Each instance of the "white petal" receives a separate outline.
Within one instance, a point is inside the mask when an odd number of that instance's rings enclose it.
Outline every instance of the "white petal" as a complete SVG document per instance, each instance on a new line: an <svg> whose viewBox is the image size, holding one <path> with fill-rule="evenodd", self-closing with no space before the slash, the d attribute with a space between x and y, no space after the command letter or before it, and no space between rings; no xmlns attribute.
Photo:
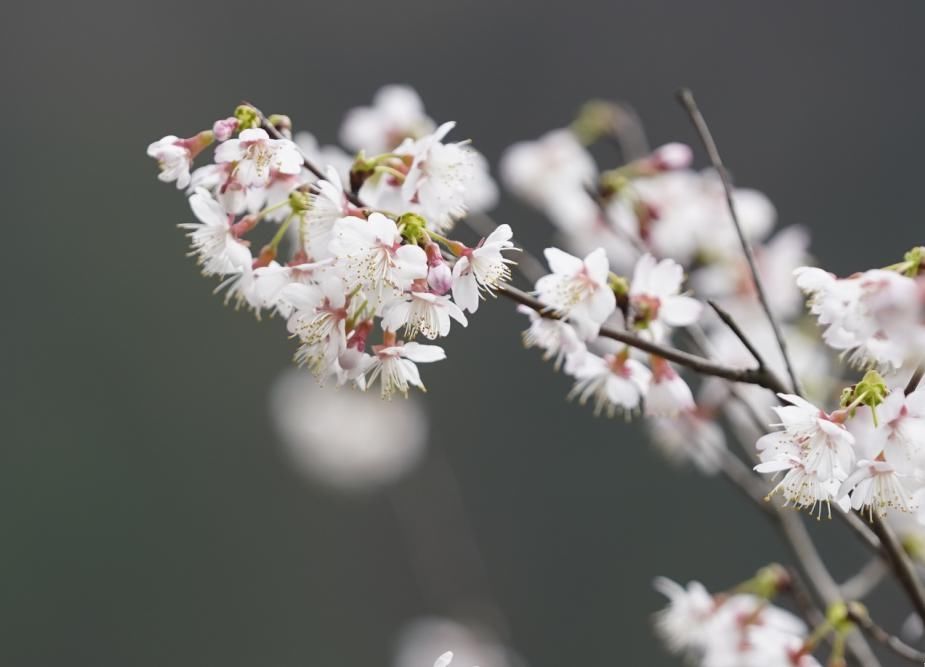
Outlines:
<svg viewBox="0 0 925 667"><path fill-rule="evenodd" d="M550 268L554 273L565 274L573 274L579 272L583 266L582 260L555 247L544 249L544 254Z"/></svg>
<svg viewBox="0 0 925 667"><path fill-rule="evenodd" d="M702 311L702 304L698 301L690 297L678 296L673 296L663 300L659 311L660 319L672 326L686 326L696 321L699 317Z"/></svg>
<svg viewBox="0 0 925 667"><path fill-rule="evenodd" d="M401 356L418 363L428 363L446 359L445 351L440 346L432 345L425 345L413 342L410 342L401 347Z"/></svg>

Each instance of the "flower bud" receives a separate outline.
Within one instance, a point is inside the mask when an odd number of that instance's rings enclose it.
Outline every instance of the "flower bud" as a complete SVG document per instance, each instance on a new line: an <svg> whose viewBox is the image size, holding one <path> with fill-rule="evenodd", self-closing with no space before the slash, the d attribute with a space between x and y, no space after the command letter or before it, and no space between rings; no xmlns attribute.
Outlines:
<svg viewBox="0 0 925 667"><path fill-rule="evenodd" d="M239 124L237 119L233 117L228 117L228 118L217 120L213 125L213 132L216 140L220 142L224 142L232 137L237 129Z"/></svg>
<svg viewBox="0 0 925 667"><path fill-rule="evenodd" d="M655 149L650 157L651 166L657 171L667 171L683 169L687 168L692 162L693 155L690 147L682 143L672 142Z"/></svg>
<svg viewBox="0 0 925 667"><path fill-rule="evenodd" d="M452 273L450 268L444 260L439 247L436 243L430 242L425 249L428 259L428 267L427 284L433 292L439 295L443 295L450 291L452 287Z"/></svg>
<svg viewBox="0 0 925 667"><path fill-rule="evenodd" d="M251 106L246 104L242 104L235 109L234 116L238 122L238 130L242 131L246 129L259 128L261 123L259 115L255 109Z"/></svg>

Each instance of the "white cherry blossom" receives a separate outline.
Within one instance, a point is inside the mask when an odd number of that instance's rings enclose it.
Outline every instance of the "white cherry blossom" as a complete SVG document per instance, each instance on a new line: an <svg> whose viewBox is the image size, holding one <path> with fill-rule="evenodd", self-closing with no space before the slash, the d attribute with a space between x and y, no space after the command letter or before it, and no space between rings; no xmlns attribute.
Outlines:
<svg viewBox="0 0 925 667"><path fill-rule="evenodd" d="M582 338L587 340L597 336L601 326L614 312L616 305L616 297L609 284L609 265L604 250L599 248L581 259L555 248L547 248L544 253L552 273L539 279L536 284L536 292L540 300L553 310L573 323Z"/></svg>
<svg viewBox="0 0 925 667"><path fill-rule="evenodd" d="M190 206L199 223L181 223L180 228L189 230L192 247L204 275L224 275L238 271L244 266L249 266L252 260L250 250L234 235L228 215L220 204L203 188L196 190L189 199Z"/></svg>
<svg viewBox="0 0 925 667"><path fill-rule="evenodd" d="M372 106L352 109L347 114L340 131L340 139L344 146L353 151L365 151L369 156L389 152L407 138L418 138L434 130L436 124L426 115L421 99L411 87L399 85L389 85L380 89L374 97Z"/></svg>
<svg viewBox="0 0 925 667"><path fill-rule="evenodd" d="M906 488L904 476L898 472L894 466L884 460L860 460L856 470L844 481L838 493L841 497L850 494L852 509L859 510L865 507L870 514L884 515L889 509L901 512L914 512L918 508L913 500L914 491Z"/></svg>
<svg viewBox="0 0 925 667"><path fill-rule="evenodd" d="M302 158L293 142L283 139L271 139L266 131L260 128L251 128L241 132L238 138L225 141L218 146L215 152L215 162L220 163L235 163L234 178L246 188L255 187L265 187L268 183L273 170L286 174L299 174L302 167Z"/></svg>
<svg viewBox="0 0 925 667"><path fill-rule="evenodd" d="M186 147L181 139L173 135L168 135L157 141L150 144L147 149L147 155L157 160L160 170L157 178L163 182L176 182L177 189L183 189L189 186L191 178L190 167L192 160L191 151Z"/></svg>
<svg viewBox="0 0 925 667"><path fill-rule="evenodd" d="M367 219L350 216L338 220L334 226L329 250L338 259L348 288L361 286L373 295L381 297L384 289L400 292L410 286L413 280L427 277L427 259L425 251L417 245L405 245L395 222L382 214L373 212Z"/></svg>
<svg viewBox="0 0 925 667"><path fill-rule="evenodd" d="M646 394L645 407L645 414L649 416L672 417L676 416L680 413L694 410L695 404L691 391L684 379L674 370L668 362L659 357L653 356L651 360L652 380Z"/></svg>
<svg viewBox="0 0 925 667"><path fill-rule="evenodd" d="M569 397L577 397L582 405L593 399L595 416L605 412L608 416L613 416L619 411L629 414L638 409L649 388L652 373L640 362L628 356L628 348L620 352L602 357L589 352L581 356L580 360L570 372L577 379Z"/></svg>
<svg viewBox="0 0 925 667"><path fill-rule="evenodd" d="M464 313L448 296L442 296L425 291L419 291L412 288L412 291L392 301L385 306L383 313L383 327L390 331L397 331L404 326L407 338L413 338L419 333L429 340L449 335L451 319L465 327L468 323Z"/></svg>
<svg viewBox="0 0 925 667"><path fill-rule="evenodd" d="M637 326L653 330L656 337L661 337L664 327L689 326L699 318L703 307L699 301L690 297L679 295L684 277L683 267L671 259L664 259L658 262L651 254L645 254L640 258L635 267L630 285L629 296L634 313L634 320Z"/></svg>
<svg viewBox="0 0 925 667"><path fill-rule="evenodd" d="M425 390L415 363L428 363L445 359L445 352L441 347L410 342L404 343L398 342L374 346L374 356L367 370L367 384L372 385L379 379L382 398L390 398L396 392L406 396L410 385Z"/></svg>
<svg viewBox="0 0 925 667"><path fill-rule="evenodd" d="M509 266L513 261L503 256L503 252L515 249L511 240L513 233L509 225L501 224L475 248L464 248L453 267L453 283L452 292L454 301L464 310L473 313L477 311L480 297L482 293L491 293L498 284L509 279L511 274Z"/></svg>

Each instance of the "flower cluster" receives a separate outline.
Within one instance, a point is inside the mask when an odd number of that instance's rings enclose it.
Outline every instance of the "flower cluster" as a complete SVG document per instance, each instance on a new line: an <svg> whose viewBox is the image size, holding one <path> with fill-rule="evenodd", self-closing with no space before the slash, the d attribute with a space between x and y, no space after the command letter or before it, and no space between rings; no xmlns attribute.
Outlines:
<svg viewBox="0 0 925 667"><path fill-rule="evenodd" d="M458 219L493 208L499 194L484 157L467 143L448 140L454 123L436 124L412 89L391 85L378 92L372 105L348 112L339 137L354 156L293 131L288 116L266 116L248 104L188 139L168 135L147 148L160 167L159 179L186 191L196 222L183 224L204 275L218 277L227 300L256 312L280 316L300 344L295 359L321 379L365 389L378 383L385 398L423 385L417 365L444 359L443 348L431 342L466 324L486 294L500 293L515 298L530 321L522 340L574 381L570 394L598 414L644 415L652 440L669 458L713 474L742 463L725 448L728 434L747 444L757 473L771 476L769 496L818 514L853 510L887 519L925 542L925 436L925 386L919 386L925 355L925 246L913 248L896 264L841 278L809 264L809 234L795 225L774 232L776 211L764 194L731 186L713 170L695 171L692 150L679 142L647 150L640 127L629 141L608 102L588 105L570 126L509 147L500 163L501 178L511 192L546 215L559 232L558 245L543 252L549 271L534 278L532 295L510 288L512 228L503 223L470 246L449 236ZM656 585L671 601L656 623L671 649L705 666L812 667L815 640L799 620L749 589L713 596L695 582L685 588L663 579ZM606 137L621 145L621 165L599 168L590 145ZM316 438L316 425L292 421L292 435ZM683 367L710 371L694 383L680 374ZM195 169L192 162L214 144L213 160ZM310 443L299 456L316 466L316 448ZM764 419L776 413L770 434ZM363 446L357 456L378 453Z"/></svg>
<svg viewBox="0 0 925 667"><path fill-rule="evenodd" d="M644 255L637 264L630 281L611 273L604 249L596 249L582 259L555 248L548 248L544 253L552 272L536 281L536 295L556 320L530 310L531 325L523 337L527 346L541 348L547 358L554 358L576 380L572 394L584 402L592 400L597 413L633 412L643 409L648 416L676 416L694 409L690 388L668 362L654 354L649 357L650 368L643 359L636 359L629 346L616 344L600 337L602 327L609 326L635 331L654 340L664 340L672 327L690 325L699 318L702 308L700 303L680 293L683 280L683 269L671 259L657 261L650 255Z"/></svg>
<svg viewBox="0 0 925 667"><path fill-rule="evenodd" d="M901 385L889 388L876 371L871 371L856 385L846 390L843 408L829 414L798 396L781 394L781 398L789 404L775 409L783 429L764 435L757 442L761 462L755 467L758 472L784 474L771 493L780 493L788 504L820 512L834 501L844 510L850 508L884 516L889 509L907 513L917 510L925 481L925 387L920 387L906 395Z"/></svg>
<svg viewBox="0 0 925 667"><path fill-rule="evenodd" d="M571 127L555 130L537 140L517 143L504 154L499 171L506 186L553 221L569 254L555 249L546 252L552 274L537 282L536 293L563 321L543 319L533 314L524 340L577 379L573 395L593 401L600 412L644 412L655 443L675 461L691 461L707 473L718 470L718 455L725 447L725 435L715 422L724 415L743 430L754 429L748 415L771 408L774 398L758 387L739 387L740 402L730 401L728 383L706 377L695 396L676 368L659 357L645 356L600 337L601 327L629 332L666 344L673 342L672 332L680 330L700 341L696 351L738 368L754 363L748 349L701 302L685 294L685 288L729 312L758 347L774 372L783 373L784 364L758 302L719 178L714 172L691 170L692 150L682 143L669 143L613 169L601 170L586 145L602 137L602 124L592 121L601 114L601 103L590 106ZM768 239L775 222L775 208L760 192L737 188L732 194L743 231L754 248L762 274L774 280L775 288L770 299L774 314L788 322L798 317L803 299L790 274L807 259L808 236L802 228L790 227ZM786 324L785 336L808 377L826 377L828 360L798 326ZM829 386L817 380L819 393Z"/></svg>
<svg viewBox="0 0 925 667"><path fill-rule="evenodd" d="M794 272L797 285L809 295L808 309L824 329L821 337L828 346L847 356L851 365L870 369L859 382L843 390L840 409L829 414L799 396L781 395L787 406L775 408L783 429L760 437L757 443L761 461L755 470L783 475L772 493L780 493L790 505L819 510L835 501L841 509L864 510L868 515L917 511L925 482L925 388L909 382L915 368L925 360L925 319L922 312L925 301L925 277L920 277L924 249L916 248L907 253L904 261L883 269L874 269L842 279L815 267L798 267Z"/></svg>
<svg viewBox="0 0 925 667"><path fill-rule="evenodd" d="M796 270L797 285L809 296L810 311L824 328L823 338L830 347L848 355L850 362L859 367L875 367L888 372L895 371L922 358L925 348L925 326L922 319L922 308L925 301L925 281L916 279L925 258L925 247L918 247L907 253L905 261L886 269L874 269L841 279L816 267L802 267Z"/></svg>
<svg viewBox="0 0 925 667"><path fill-rule="evenodd" d="M690 461L708 473L717 471L726 436L716 422L722 416L746 439L758 440L759 472L782 475L774 490L790 504L821 511L833 501L844 507L912 510L925 466L917 454L925 438L918 430L918 392L903 398L902 385L925 352L925 278L921 274L925 248L915 248L898 264L840 279L818 268L807 267L809 236L801 227L788 227L771 236L777 214L767 198L752 189L734 189L731 194L743 235L753 249L758 271L768 285L767 304L780 326L794 367L808 398L823 402L835 395L842 380L825 347L847 355L851 366L877 369L888 374L879 423L874 427L870 412L874 395L861 382L840 410L828 415L801 396L783 395L787 407L776 407L775 396L758 385L731 385L715 376L702 379L695 394L667 360L609 340L608 331L634 334L656 342L673 343L673 331L684 330L697 352L739 369L753 366L756 360L741 339L745 338L759 351L769 371L786 378L785 360L762 306L717 174L691 170L692 150L680 143L667 144L614 169L600 170L586 145L605 133L607 106L600 103L587 107L572 126L511 147L502 158L500 174L510 190L541 211L555 224L569 253L552 247L545 252L551 273L536 281L536 295L549 311L541 315L522 308L532 320L523 340L576 379L572 395L594 404L597 413L643 412L655 442L674 460ZM782 429L767 435L757 431L754 416L777 411ZM700 301L683 293L685 282L695 295L716 305L736 322L741 332L733 331ZM820 341L802 325L804 293L809 297L809 311L825 329ZM903 451L892 451L884 446L886 433L902 433Z"/></svg>
<svg viewBox="0 0 925 667"><path fill-rule="evenodd" d="M811 655L815 645L807 636L807 628L801 620L788 611L769 603L767 598L749 592L713 595L699 582L691 582L685 587L665 578L655 580L655 588L669 599L669 605L655 616L656 630L669 650L685 657L693 664L706 667L819 667L820 663Z"/></svg>
<svg viewBox="0 0 925 667"><path fill-rule="evenodd" d="M447 142L453 123L436 126L425 114L416 93L402 86L380 90L374 106L349 112L341 133L344 143L359 152L352 162L339 148L319 148L313 136L301 133L293 140L288 116L265 116L248 104L189 139L168 136L150 145L147 153L159 162L161 179L186 189L196 222L183 224L204 275L219 277L227 300L256 312L278 315L286 320L288 331L301 342L295 359L319 377L366 388L378 381L383 396L407 393L410 386L424 388L417 366L445 358L441 346L418 342L448 336L453 323L465 327L481 298L510 276L511 228L504 224L473 247L445 236L460 217L492 207L498 195L484 158L465 142ZM212 162L193 169L193 160L212 144L216 144ZM269 240L255 252L254 241L262 232Z"/></svg>

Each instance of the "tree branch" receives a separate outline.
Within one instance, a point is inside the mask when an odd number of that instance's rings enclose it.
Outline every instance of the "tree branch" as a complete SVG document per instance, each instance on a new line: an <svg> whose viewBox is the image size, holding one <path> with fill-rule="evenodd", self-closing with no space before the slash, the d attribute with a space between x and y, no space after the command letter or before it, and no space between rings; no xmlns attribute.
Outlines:
<svg viewBox="0 0 925 667"><path fill-rule="evenodd" d="M719 377L730 381L759 385L777 393L786 393L787 389L779 379L768 369L739 369L717 363L703 357L659 344L628 332L603 326L600 331L599 336L621 342L631 347L653 354L704 375ZM495 289L496 293L532 309L544 317L551 319L562 319L560 315L553 311L544 303L532 296L508 284L499 284Z"/></svg>
<svg viewBox="0 0 925 667"><path fill-rule="evenodd" d="M849 605L848 616L866 635L887 647L900 657L920 665L925 663L925 653L906 644L900 639L876 624L867 613L854 609L854 605Z"/></svg>
<svg viewBox="0 0 925 667"><path fill-rule="evenodd" d="M921 619L925 622L925 592L912 564L895 534L882 518L875 514L870 523L873 531L879 539L883 549L885 557L901 586L906 592L915 610Z"/></svg>
<svg viewBox="0 0 925 667"><path fill-rule="evenodd" d="M905 395L907 396L915 391L919 385L925 372L925 363L918 366L915 370L904 390Z"/></svg>
<svg viewBox="0 0 925 667"><path fill-rule="evenodd" d="M766 363L763 357L730 314L723 309L714 300L708 300L707 302L722 321L743 344L755 360L759 368L763 369L766 368Z"/></svg>
<svg viewBox="0 0 925 667"><path fill-rule="evenodd" d="M704 118L697 105L692 92L686 88L678 92L678 99L687 112L707 152L712 165L717 172L722 184L728 208L747 262L760 303L772 328L790 378L794 393L801 394L800 386L788 353L787 346L779 324L771 311L764 286L759 274L754 254L740 222L736 209L729 175L723 163L714 139Z"/></svg>

